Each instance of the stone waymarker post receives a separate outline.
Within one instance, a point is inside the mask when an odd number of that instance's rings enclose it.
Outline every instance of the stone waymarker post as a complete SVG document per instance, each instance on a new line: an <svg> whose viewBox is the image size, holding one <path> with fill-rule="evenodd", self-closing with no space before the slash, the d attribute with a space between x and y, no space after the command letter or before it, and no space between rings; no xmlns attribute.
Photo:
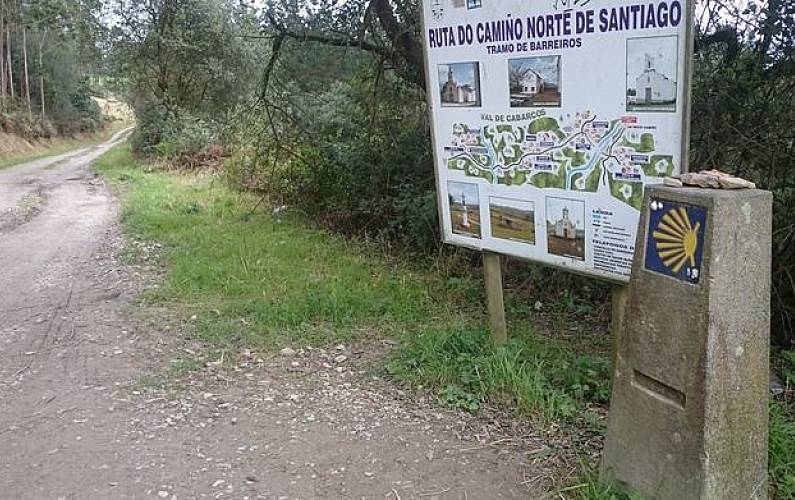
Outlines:
<svg viewBox="0 0 795 500"><path fill-rule="evenodd" d="M772 195L762 190L714 190L691 188L650 187L645 196L622 331L619 340L602 471L630 489L654 499L763 499L767 497L767 460L769 353L769 319Z"/></svg>

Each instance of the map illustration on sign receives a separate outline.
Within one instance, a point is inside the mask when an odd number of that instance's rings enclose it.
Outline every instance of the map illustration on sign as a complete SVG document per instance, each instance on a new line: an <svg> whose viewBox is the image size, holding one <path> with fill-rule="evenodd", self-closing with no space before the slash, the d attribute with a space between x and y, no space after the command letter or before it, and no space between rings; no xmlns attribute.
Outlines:
<svg viewBox="0 0 795 500"><path fill-rule="evenodd" d="M511 186L528 184L541 189L554 188L570 191L604 192L605 196L610 196L639 210L642 203L643 186L652 178L660 178L674 174L673 155L656 152L655 128L637 124L637 117L629 116L623 120L603 121L586 111L572 116L555 118L548 116L536 119L523 126L506 124L486 125L478 128L458 123L454 125L449 145L445 147L445 161L448 169L461 171L468 176L480 177L490 183Z"/></svg>
<svg viewBox="0 0 795 500"><path fill-rule="evenodd" d="M684 155L683 128L686 122L688 78L686 66L691 5L680 0L656 0L640 5L626 0L554 0L535 2L508 0L476 2L423 0L423 32L427 58L426 66L433 131L434 157L444 242L510 255L616 281L628 280L645 188L681 171Z"/></svg>

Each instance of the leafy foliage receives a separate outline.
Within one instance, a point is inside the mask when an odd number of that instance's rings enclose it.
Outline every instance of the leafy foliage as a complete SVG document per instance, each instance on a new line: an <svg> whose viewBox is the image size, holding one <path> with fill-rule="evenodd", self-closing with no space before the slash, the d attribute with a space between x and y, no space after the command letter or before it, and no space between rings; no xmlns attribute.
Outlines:
<svg viewBox="0 0 795 500"><path fill-rule="evenodd" d="M792 104L795 93L795 65L793 61L792 37L795 6L773 0L768 7L765 20L761 26L740 16L736 26L719 25L702 36L700 51L696 54L693 88L693 111L691 149L691 166L695 169L717 168L754 181L761 187L772 191L774 196L772 298L774 343L784 346L793 345L795 339L795 226L795 171L792 161L795 150L792 131L795 126L795 108ZM758 15L756 4L751 2L747 16Z"/></svg>
<svg viewBox="0 0 795 500"><path fill-rule="evenodd" d="M259 60L253 46L246 42L246 34L256 33L250 8L238 2L206 0L115 0L116 21L111 29L112 49L111 65L113 73L126 80L128 97L134 108L138 122L134 143L137 150L149 154L158 154L172 159L186 153L198 151L219 141L218 132L229 110L252 94L254 82L254 66Z"/></svg>
<svg viewBox="0 0 795 500"><path fill-rule="evenodd" d="M436 251L439 242L419 28L417 0L376 0L292 2L266 1L258 11L228 0L219 3L208 0L115 0L120 23L113 31L120 72L134 75L129 86L141 126L135 144L140 151L173 157L202 147L202 142L225 142L234 157L226 166L229 181L240 188L258 191L275 203L296 206L326 225L344 232L378 236L418 252ZM786 346L792 342L795 313L795 178L791 165L795 111L791 103L795 78L792 1L772 0L761 5L750 1L744 10L719 2L703 2L698 9L693 89L692 168L719 168L749 178L775 195L773 297L775 343ZM586 280L550 280L558 292L574 285L578 295Z"/></svg>
<svg viewBox="0 0 795 500"><path fill-rule="evenodd" d="M250 141L251 146L240 149L229 167L232 178L244 185L254 185L268 191L282 203L301 206L304 211L326 224L344 232L385 236L415 248L428 249L438 244L436 200L433 190L433 172L428 143L426 109L420 93L392 75L373 74L364 67L359 74L334 83L325 91L299 99L293 98L295 108L308 110L293 114L289 123L281 122L274 130L270 127L268 115L254 117L241 128L254 134L271 133L272 148L257 156L258 142ZM272 156L269 160L262 161L262 156Z"/></svg>

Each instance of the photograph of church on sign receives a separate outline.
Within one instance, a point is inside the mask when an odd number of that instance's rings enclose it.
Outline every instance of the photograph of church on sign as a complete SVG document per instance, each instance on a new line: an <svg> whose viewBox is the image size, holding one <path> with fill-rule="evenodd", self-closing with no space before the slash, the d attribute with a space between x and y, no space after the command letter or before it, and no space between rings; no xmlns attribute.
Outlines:
<svg viewBox="0 0 795 500"><path fill-rule="evenodd" d="M585 231L584 227L585 211L584 201L562 198L548 197L546 203L547 244L549 253L581 260L585 260Z"/></svg>
<svg viewBox="0 0 795 500"><path fill-rule="evenodd" d="M678 51L676 35L664 37L634 38L627 40L627 109L631 111L668 111L672 112L676 110L677 85L676 78Z"/></svg>
<svg viewBox="0 0 795 500"><path fill-rule="evenodd" d="M448 181L448 198L450 213L450 219L453 233L476 238L481 238L480 205L478 188L478 184L452 181Z"/></svg>
<svg viewBox="0 0 795 500"><path fill-rule="evenodd" d="M477 107L481 105L480 89L479 62L469 62L466 63L442 64L438 66L439 78L439 86L442 106L473 107Z"/></svg>
<svg viewBox="0 0 795 500"><path fill-rule="evenodd" d="M561 56L542 56L508 60L510 103L511 107L559 107L561 103Z"/></svg>

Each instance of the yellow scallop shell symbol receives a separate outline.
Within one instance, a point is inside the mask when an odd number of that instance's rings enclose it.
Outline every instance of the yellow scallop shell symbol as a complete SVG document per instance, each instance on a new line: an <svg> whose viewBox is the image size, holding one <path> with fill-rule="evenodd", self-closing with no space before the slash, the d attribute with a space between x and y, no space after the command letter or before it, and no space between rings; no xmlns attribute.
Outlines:
<svg viewBox="0 0 795 500"><path fill-rule="evenodd" d="M695 265L695 257L698 245L698 233L700 229L699 221L693 226L684 207L678 207L670 210L662 216L657 228L653 233L657 251L664 265L675 273L679 272L684 264L689 261L691 267Z"/></svg>

